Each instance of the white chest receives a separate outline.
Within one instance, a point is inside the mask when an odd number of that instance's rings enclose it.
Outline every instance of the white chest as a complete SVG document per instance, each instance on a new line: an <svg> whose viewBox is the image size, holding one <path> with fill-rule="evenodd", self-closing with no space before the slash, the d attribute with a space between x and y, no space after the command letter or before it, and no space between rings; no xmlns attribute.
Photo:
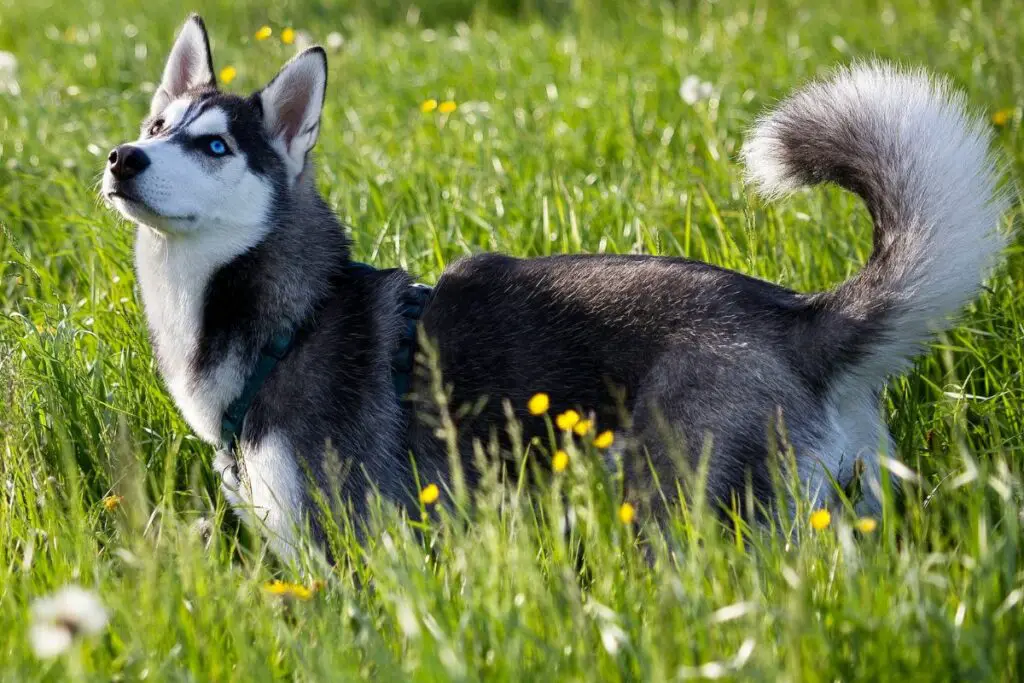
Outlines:
<svg viewBox="0 0 1024 683"><path fill-rule="evenodd" d="M144 227L140 227L136 243L136 268L148 324L153 335L161 372L176 404L191 427L204 440L215 444L219 438L220 421L223 411L240 389L244 379L240 360L236 353L228 353L201 376L196 374L193 363L202 330L202 317L206 286L215 270L224 260L217 254L211 254L201 238L191 237L187 239L166 236Z"/></svg>

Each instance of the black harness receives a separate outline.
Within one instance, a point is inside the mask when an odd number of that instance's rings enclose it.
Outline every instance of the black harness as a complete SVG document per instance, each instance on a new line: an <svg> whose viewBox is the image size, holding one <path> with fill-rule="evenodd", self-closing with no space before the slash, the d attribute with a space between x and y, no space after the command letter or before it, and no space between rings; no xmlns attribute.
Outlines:
<svg viewBox="0 0 1024 683"><path fill-rule="evenodd" d="M240 439L246 415L255 397L279 361L287 356L293 345L297 327L291 326L274 335L261 350L259 357L243 386L242 392L228 407L222 416L221 435L222 447L232 453ZM392 376L396 401L402 404L410 389L416 344L417 325L433 290L430 286L413 282L403 294L401 312L405 324L392 359ZM352 262L346 269L361 275L368 275L378 271L368 264Z"/></svg>

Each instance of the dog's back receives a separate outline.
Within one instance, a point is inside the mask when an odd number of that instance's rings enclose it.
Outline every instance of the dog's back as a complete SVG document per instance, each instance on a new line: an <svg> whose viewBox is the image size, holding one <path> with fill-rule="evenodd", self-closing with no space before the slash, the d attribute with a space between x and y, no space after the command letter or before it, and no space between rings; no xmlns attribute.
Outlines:
<svg viewBox="0 0 1024 683"><path fill-rule="evenodd" d="M457 422L462 440L487 440L494 429L506 423L505 401L529 436L547 437L546 417L530 415L526 402L536 391L549 394L552 415L571 409L596 417L595 430L615 429L620 447L628 443L650 447L661 441L657 417L665 420L678 455L700 456L705 436L714 433L719 450L740 455L720 462L733 473L715 471L723 494L752 468L758 493L768 494L767 472L762 468L771 418L777 405L806 416L817 408L807 381L801 376L803 350L792 328L807 307L806 298L778 286L706 264L685 259L642 256L559 256L525 260L493 255L466 258L445 271L423 319L424 337L436 348L442 377L453 378L451 404L477 406ZM422 409L430 411L430 391L419 387ZM669 452L654 457L669 467Z"/></svg>

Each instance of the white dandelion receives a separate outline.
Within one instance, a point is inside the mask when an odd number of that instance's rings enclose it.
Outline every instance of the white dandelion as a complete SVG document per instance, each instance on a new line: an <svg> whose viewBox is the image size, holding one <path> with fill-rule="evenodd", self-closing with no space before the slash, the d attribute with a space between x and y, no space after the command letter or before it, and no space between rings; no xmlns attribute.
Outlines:
<svg viewBox="0 0 1024 683"><path fill-rule="evenodd" d="M17 71L18 63L14 54L6 51L0 51L0 94L8 94L15 96L20 95L20 87L17 80Z"/></svg>
<svg viewBox="0 0 1024 683"><path fill-rule="evenodd" d="M40 658L50 658L58 656L67 650L77 638L96 634L103 630L109 619L108 612L96 594L75 585L69 585L50 596L36 600L32 606L32 622L29 632L29 639L36 656Z"/></svg>
<svg viewBox="0 0 1024 683"><path fill-rule="evenodd" d="M715 93L714 86L709 82L703 81L697 76L691 74L684 79L679 89L680 96L688 105L693 105L700 101L709 100Z"/></svg>
<svg viewBox="0 0 1024 683"><path fill-rule="evenodd" d="M328 48L335 51L341 48L345 41L341 33L337 32L331 32L326 38L326 44Z"/></svg>

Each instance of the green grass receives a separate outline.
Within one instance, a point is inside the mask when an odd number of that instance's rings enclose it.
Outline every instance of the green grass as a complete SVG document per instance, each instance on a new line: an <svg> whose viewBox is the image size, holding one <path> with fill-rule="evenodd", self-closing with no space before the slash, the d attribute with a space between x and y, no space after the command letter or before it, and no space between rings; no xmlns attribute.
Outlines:
<svg viewBox="0 0 1024 683"><path fill-rule="evenodd" d="M108 148L134 135L174 32L191 6L98 0L67 3L0 0L0 48L18 55L20 96L0 95L0 672L0 680L397 680L657 680L718 675L765 680L1020 679L1024 676L1024 254L1019 236L987 292L887 394L884 405L903 460L915 473L873 534L853 533L851 514L836 514L828 530L813 532L801 505L791 545L776 534L723 532L699 503L675 515L665 543L638 548L635 534L617 520L618 484L575 455L568 471L531 497L488 484L474 502L417 529L374 504L378 531L362 548L340 531L341 562L333 572L307 557L299 567L281 567L230 517L211 472L212 449L192 437L156 376L131 271L131 232L96 201L94 187ZM1011 179L1024 171L1024 14L1015 0L961 4L930 0L852 1L835 8L806 0L613 4L563 0L476 3L445 0L411 13L404 3L230 3L218 0L201 7L212 32L217 66L236 65L235 90L258 88L293 50L276 39L284 25L306 30L319 40L337 29L347 41L330 56L331 75L319 156L321 188L352 231L357 257L381 266L401 265L431 282L453 258L489 249L528 256L560 252L652 253L693 256L806 291L828 287L854 272L870 250L869 217L853 196L816 189L769 208L745 194L735 154L751 118L797 84L851 58L876 55L922 65L951 76L979 109L1013 109L995 137ZM27 639L32 601L70 582L94 589L112 612L110 627L60 660L37 661ZM327 583L309 602L281 603L260 589L269 579ZM691 108L676 91L691 72L713 83L720 96ZM419 102L430 97L459 101L451 117L420 113ZM558 527L565 506L574 507L581 525L569 538ZM200 517L213 522L207 544L191 529ZM262 44L251 37L266 22L276 35ZM114 512L100 504L112 492L126 497Z"/></svg>

